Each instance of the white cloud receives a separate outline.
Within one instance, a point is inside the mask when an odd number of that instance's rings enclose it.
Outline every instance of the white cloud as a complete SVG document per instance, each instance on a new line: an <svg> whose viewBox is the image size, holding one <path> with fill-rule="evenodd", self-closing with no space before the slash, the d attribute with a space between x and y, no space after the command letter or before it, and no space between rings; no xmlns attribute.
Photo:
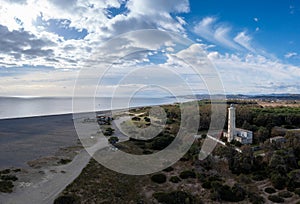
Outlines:
<svg viewBox="0 0 300 204"><path fill-rule="evenodd" d="M254 48L251 46L251 42L252 38L248 35L247 34L244 30L243 32L238 33L234 39L234 41L238 43L238 44L242 46L248 50L252 52L255 52Z"/></svg>
<svg viewBox="0 0 300 204"><path fill-rule="evenodd" d="M231 28L227 25L223 23L217 23L217 19L214 17L204 17L194 28L194 32L201 37L209 41L225 47L238 50L242 48L235 42L234 42L230 36Z"/></svg>
<svg viewBox="0 0 300 204"><path fill-rule="evenodd" d="M300 76L300 67L288 64L284 64L278 60L272 60L260 55L248 54L245 56L240 56L233 54L228 54L222 55L216 52L208 54L209 59L212 60L220 74L225 88L228 93L295 93L299 93L300 88L297 84ZM273 86L269 86L272 82Z"/></svg>
<svg viewBox="0 0 300 204"><path fill-rule="evenodd" d="M256 17L252 19L256 22L257 22L260 20Z"/></svg>
<svg viewBox="0 0 300 204"><path fill-rule="evenodd" d="M284 57L288 59L294 57L298 55L296 52L289 52L287 53L286 53Z"/></svg>

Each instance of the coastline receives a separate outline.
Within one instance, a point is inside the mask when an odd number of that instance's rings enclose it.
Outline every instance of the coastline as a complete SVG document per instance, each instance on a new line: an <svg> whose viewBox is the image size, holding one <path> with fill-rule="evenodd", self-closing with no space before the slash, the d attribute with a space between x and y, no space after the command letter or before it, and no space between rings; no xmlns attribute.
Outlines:
<svg viewBox="0 0 300 204"><path fill-rule="evenodd" d="M0 146L7 146L7 142L11 143L8 147L0 150L3 152L7 151L9 146L14 146L15 150L12 151L13 155L18 153L23 143L19 141L26 141L22 150L33 151L32 147L39 147L42 142L48 142L54 139L54 135L59 140L59 144L54 142L57 146L51 151L45 152L42 144L43 151L38 154L31 155L31 159L24 158L25 165L21 166L15 165L9 165L5 168L15 169L20 167L21 171L17 173L18 181L14 182L15 186L12 193L0 193L0 203L24 203L24 200L31 202L53 203L53 201L66 186L79 176L83 168L89 163L91 156L83 149L79 147L80 142L77 136L73 121L73 114L61 114L57 115L52 115L31 117L2 119L0 121ZM92 152L102 148L107 147L107 143L101 141L91 148ZM59 164L60 159L66 158L71 161L66 164ZM128 109L134 109L149 106L139 106L137 107L131 107ZM96 113L106 113L112 110L104 110ZM155 106L176 104L176 103L153 105ZM2 136L6 134L8 142ZM124 111L124 109L113 110L114 111ZM0 169L4 169L3 165L0 165ZM83 115L88 115L88 113L83 113ZM0 155L0 162L4 162L2 161ZM34 149L35 152L40 151ZM34 144L36 141L38 145ZM67 151L68 155L66 156Z"/></svg>

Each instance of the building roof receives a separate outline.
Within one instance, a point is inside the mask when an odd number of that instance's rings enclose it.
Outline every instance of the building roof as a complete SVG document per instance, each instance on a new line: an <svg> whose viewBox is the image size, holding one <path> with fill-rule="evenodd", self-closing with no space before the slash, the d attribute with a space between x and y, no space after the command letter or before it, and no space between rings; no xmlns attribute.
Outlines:
<svg viewBox="0 0 300 204"><path fill-rule="evenodd" d="M237 130L247 132L252 133L252 131L244 129L238 128L234 128Z"/></svg>

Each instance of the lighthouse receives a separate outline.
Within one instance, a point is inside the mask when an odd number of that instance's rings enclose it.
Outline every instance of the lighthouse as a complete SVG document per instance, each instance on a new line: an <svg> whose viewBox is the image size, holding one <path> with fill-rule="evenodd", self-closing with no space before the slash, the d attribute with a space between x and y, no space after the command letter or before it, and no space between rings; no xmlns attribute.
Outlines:
<svg viewBox="0 0 300 204"><path fill-rule="evenodd" d="M235 108L233 104L232 103L228 109L228 142L232 142L230 141L234 140L235 135L236 123Z"/></svg>

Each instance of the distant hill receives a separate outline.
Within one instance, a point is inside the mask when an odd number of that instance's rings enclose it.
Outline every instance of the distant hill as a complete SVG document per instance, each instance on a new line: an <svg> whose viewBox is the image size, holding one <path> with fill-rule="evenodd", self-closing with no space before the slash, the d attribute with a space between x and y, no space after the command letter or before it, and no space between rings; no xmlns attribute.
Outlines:
<svg viewBox="0 0 300 204"><path fill-rule="evenodd" d="M253 95L235 94L229 94L225 96L228 99L252 99L271 100L300 100L300 94L269 94ZM180 96L180 97L188 99L193 98L200 99L198 100L205 99L210 99L211 97L210 95L206 94L196 94L196 96L187 95L183 96ZM219 95L211 95L216 97Z"/></svg>

